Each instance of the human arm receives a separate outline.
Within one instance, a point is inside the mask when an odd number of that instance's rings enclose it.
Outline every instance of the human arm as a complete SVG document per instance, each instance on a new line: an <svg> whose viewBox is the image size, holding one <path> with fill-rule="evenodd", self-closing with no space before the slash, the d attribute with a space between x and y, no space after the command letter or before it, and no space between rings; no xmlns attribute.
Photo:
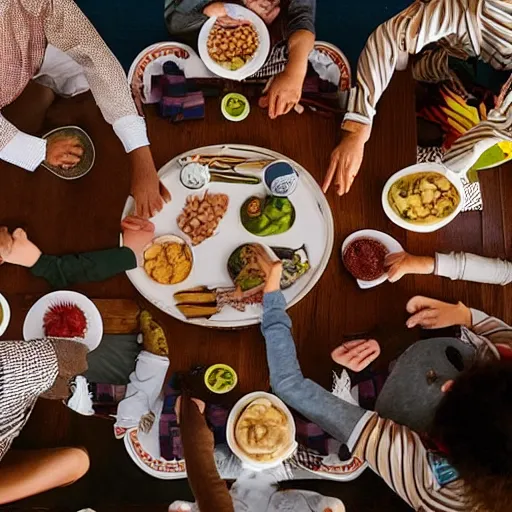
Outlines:
<svg viewBox="0 0 512 512"><path fill-rule="evenodd" d="M468 505L464 500L464 489L463 482L457 481L439 488L428 462L428 453L419 436L408 428L373 414L365 426L354 447L353 454L368 463L372 470L376 473L386 482L388 486L416 511L427 512L461 512L469 510Z"/></svg>
<svg viewBox="0 0 512 512"><path fill-rule="evenodd" d="M83 154L83 149L74 138L70 137L55 138L47 142L45 139L39 138L20 131L16 127L0 114L0 159L32 172L45 160L52 165L68 169L79 163L81 155Z"/></svg>
<svg viewBox="0 0 512 512"><path fill-rule="evenodd" d="M302 90L304 81L307 71L309 54L313 50L315 37L314 32L303 29L299 29L290 35L288 41L289 55L288 62L283 72L274 77L268 90L266 95L261 98L259 103L261 107L268 108L269 117L272 119L290 112L299 101L302 95Z"/></svg>
<svg viewBox="0 0 512 512"><path fill-rule="evenodd" d="M207 21L209 16L205 13L203 13L203 9L208 5L209 2L193 0L171 0L166 2L165 11L165 18L167 27L171 35L181 36L192 35L197 35L203 24Z"/></svg>
<svg viewBox="0 0 512 512"><path fill-rule="evenodd" d="M135 268L145 246L150 243L154 236L154 225L149 221L133 217L127 217L122 223L124 247L120 247L107 250L60 256L43 255L38 247L29 240L25 231L21 229L16 229L11 236L5 227L0 228L0 260L4 262L24 266L30 269L34 276L45 278L54 288L63 288L77 282L100 281L107 279L122 272Z"/></svg>
<svg viewBox="0 0 512 512"><path fill-rule="evenodd" d="M512 263L505 260L489 258L463 252L452 252L448 254L436 253L435 257L417 256L403 252L391 254L386 257L386 265L388 269L388 277L391 282L395 282L406 274L432 274L456 280L462 280L490 284L508 285L512 280Z"/></svg>
<svg viewBox="0 0 512 512"><path fill-rule="evenodd" d="M156 176L156 169L150 152L145 120L138 115L124 71L118 61L84 14L72 0L54 0L48 10L45 21L45 32L48 42L66 53L82 66L92 93L106 121L110 124L121 141L127 153L136 153L130 157L133 170L133 183L132 189L137 205L137 213L141 216L148 217L160 210L163 206L163 200L160 194L158 180Z"/></svg>
<svg viewBox="0 0 512 512"><path fill-rule="evenodd" d="M479 359L485 359L490 355L495 358L499 358L501 353L505 352L512 357L512 327L501 320L476 309L467 307L461 302L453 304L421 296L415 296L407 303L406 310L412 315L407 321L407 327L412 328L418 326L427 329L439 329L452 326L460 326L462 331L462 339L474 346Z"/></svg>
<svg viewBox="0 0 512 512"><path fill-rule="evenodd" d="M197 503L200 512L234 512L234 507L227 486L218 473L214 457L214 438L206 423L204 416L204 402L201 412L199 408L200 403L190 398L185 392L178 400L176 407L179 417L180 429L188 480Z"/></svg>
<svg viewBox="0 0 512 512"><path fill-rule="evenodd" d="M369 418L371 413L359 407L342 400L309 379L304 378L299 365L295 345L291 331L291 321L285 310L286 306L285 298L279 289L281 266L275 265L268 275L263 302L263 317L261 327L266 344L267 358L270 374L270 381L273 391L286 403L334 437L351 448L352 441Z"/></svg>
<svg viewBox="0 0 512 512"><path fill-rule="evenodd" d="M397 67L405 67L409 54L416 54L426 45L461 31L461 36L465 31L464 10L459 3L452 0L434 0L423 2L417 0L405 10L381 25L371 34L359 59L357 71L357 84L351 91L347 110L342 127L342 139L337 148L333 151L323 187L325 193L334 179L338 195L343 195L349 191L362 163L365 144L370 136L372 123L378 101L387 87Z"/></svg>

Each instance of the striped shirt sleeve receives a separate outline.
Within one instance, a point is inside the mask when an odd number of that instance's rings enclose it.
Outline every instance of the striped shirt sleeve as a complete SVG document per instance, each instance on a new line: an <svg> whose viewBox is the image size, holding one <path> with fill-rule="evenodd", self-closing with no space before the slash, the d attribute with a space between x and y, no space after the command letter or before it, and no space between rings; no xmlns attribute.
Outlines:
<svg viewBox="0 0 512 512"><path fill-rule="evenodd" d="M472 309L473 326L471 328L474 333L480 337L485 339L500 350L507 349L512 350L512 327L501 320L497 318L490 316L483 312Z"/></svg>
<svg viewBox="0 0 512 512"><path fill-rule="evenodd" d="M345 119L370 125L376 111L376 106L381 96L387 87L395 70L399 65L407 62L408 55L418 53L425 45L456 34L461 30L464 11L458 2L453 0L432 0L427 3L416 1L409 7L377 28L370 36L359 60L357 72L357 83L355 88L351 91L347 113Z"/></svg>
<svg viewBox="0 0 512 512"><path fill-rule="evenodd" d="M464 499L463 489L464 485L462 481L456 481L443 487L439 487L428 464L427 451L417 434L406 427L397 424L390 420L383 419L375 413L367 423L355 446L354 455L366 460L373 471L377 473L387 484L394 491L416 511L427 512L469 512L468 506Z"/></svg>

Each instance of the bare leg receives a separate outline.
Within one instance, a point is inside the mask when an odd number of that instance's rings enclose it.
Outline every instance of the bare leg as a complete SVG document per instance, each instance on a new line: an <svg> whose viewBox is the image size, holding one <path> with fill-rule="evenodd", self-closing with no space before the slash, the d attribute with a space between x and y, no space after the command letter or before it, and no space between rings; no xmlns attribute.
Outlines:
<svg viewBox="0 0 512 512"><path fill-rule="evenodd" d="M38 450L22 451L12 450L8 452L0 464L0 505L13 502L46 491L71 484L82 477L89 469L89 458L87 452L80 448L55 448Z"/></svg>
<svg viewBox="0 0 512 512"><path fill-rule="evenodd" d="M38 134L42 129L47 110L53 102L55 98L54 92L48 88L31 80L22 93L14 102L2 109L2 115L19 129L30 134Z"/></svg>

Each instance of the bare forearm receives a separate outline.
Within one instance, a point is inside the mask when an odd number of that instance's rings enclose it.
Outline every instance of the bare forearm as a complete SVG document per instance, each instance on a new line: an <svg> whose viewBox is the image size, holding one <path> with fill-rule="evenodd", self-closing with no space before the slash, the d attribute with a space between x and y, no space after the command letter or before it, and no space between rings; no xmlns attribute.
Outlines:
<svg viewBox="0 0 512 512"><path fill-rule="evenodd" d="M305 76L307 71L308 61L309 54L310 54L314 47L315 37L313 33L307 30L298 30L291 35L288 42L289 52L289 59L286 67L286 71L293 74Z"/></svg>

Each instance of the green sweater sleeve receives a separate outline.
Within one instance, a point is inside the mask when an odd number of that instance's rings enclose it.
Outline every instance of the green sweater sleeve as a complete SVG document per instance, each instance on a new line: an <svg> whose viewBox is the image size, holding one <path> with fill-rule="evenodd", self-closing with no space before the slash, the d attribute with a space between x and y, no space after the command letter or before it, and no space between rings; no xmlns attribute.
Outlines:
<svg viewBox="0 0 512 512"><path fill-rule="evenodd" d="M59 256L42 255L31 269L32 274L45 279L55 288L62 288L78 282L101 281L128 270L135 268L137 264L136 257L131 249L124 247L112 249L78 254Z"/></svg>

